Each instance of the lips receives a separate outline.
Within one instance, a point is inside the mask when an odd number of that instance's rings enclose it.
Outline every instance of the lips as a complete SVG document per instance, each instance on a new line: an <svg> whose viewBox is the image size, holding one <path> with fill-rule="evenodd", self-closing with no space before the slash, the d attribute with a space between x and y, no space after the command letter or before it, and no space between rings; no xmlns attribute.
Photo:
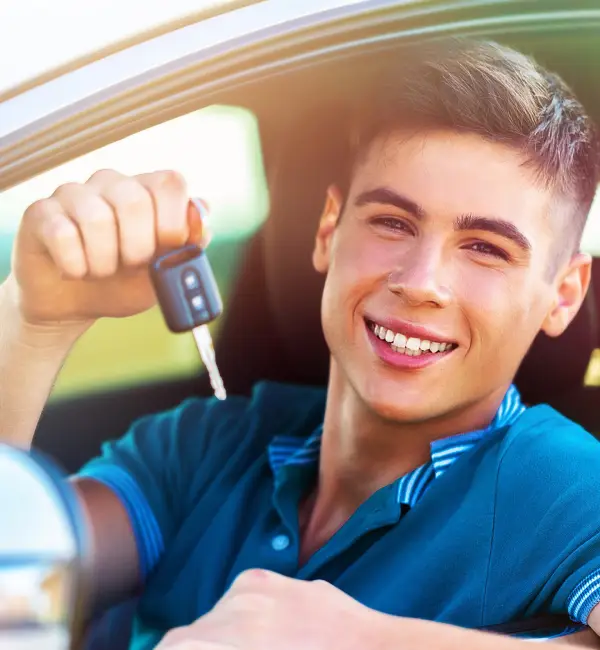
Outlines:
<svg viewBox="0 0 600 650"><path fill-rule="evenodd" d="M457 347L456 343L441 336L430 332L422 328L396 321L391 324L389 321L379 322L370 319L366 319L367 326L376 337L390 346L394 352L409 356L434 355L451 351ZM388 326L393 324L395 329Z"/></svg>

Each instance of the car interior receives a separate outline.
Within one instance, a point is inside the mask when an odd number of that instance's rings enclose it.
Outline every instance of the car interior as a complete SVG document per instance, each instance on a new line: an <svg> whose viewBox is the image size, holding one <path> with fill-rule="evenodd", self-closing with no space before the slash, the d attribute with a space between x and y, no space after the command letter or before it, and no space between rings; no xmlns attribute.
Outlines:
<svg viewBox="0 0 600 650"><path fill-rule="evenodd" d="M247 108L257 116L270 197L270 212L262 227L235 252L240 259L227 261L237 267L215 342L218 365L229 393L248 394L257 381L268 380L317 385L326 385L329 358L320 327L320 297L323 280L312 268L311 255L314 235L327 185L340 176L344 159L343 111L346 99L360 88L360 75L368 75L383 57L394 56L394 47L359 58L353 65L330 63L265 80L219 98L219 103ZM122 435L132 420L144 414L172 407L188 396L212 394L206 374L198 372L197 376L166 380L85 394L50 402L43 414L36 433L36 445L72 472L98 451L102 441ZM600 333L597 304L600 299L600 263L594 262L594 280L584 305L567 332L556 340L539 335L518 372L516 383L528 405L547 402L594 433L600 433L599 387L583 385L593 350L600 348ZM567 80L596 119L600 121L600 40L595 33L573 33L555 32L501 39L533 55ZM222 250L209 248L208 254L214 266Z"/></svg>
<svg viewBox="0 0 600 650"><path fill-rule="evenodd" d="M312 268L311 256L314 234L327 186L342 173L344 162L344 106L383 58L402 55L402 48L411 41L409 37L364 51L352 61L331 59L316 65L300 66L284 75L269 76L211 98L211 103L244 107L257 117L270 201L269 215L259 230L235 250L233 279L215 341L218 365L229 393L248 394L257 381L268 380L319 385L326 385L329 359L320 324L320 296L323 280ZM211 388L204 371L190 376L164 378L78 394L50 401L42 416L35 436L35 446L54 457L69 472L73 472L98 452L103 441L121 436L135 418L172 407L189 396L210 396ZM590 380L590 360L594 350L600 348L599 306L600 296L600 260L594 261L593 283L583 307L568 331L556 340L539 335L521 367L515 382L527 404L548 403L592 432L600 435L600 381ZM542 64L564 76L591 113L600 124L600 40L597 29L555 29L538 32L531 25L515 32L491 36L535 56ZM220 248L207 251L214 265Z"/></svg>

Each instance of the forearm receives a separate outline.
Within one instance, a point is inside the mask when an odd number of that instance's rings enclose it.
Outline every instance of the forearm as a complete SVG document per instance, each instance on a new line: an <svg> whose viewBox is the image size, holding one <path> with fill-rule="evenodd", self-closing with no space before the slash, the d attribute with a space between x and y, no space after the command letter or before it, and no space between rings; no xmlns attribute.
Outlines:
<svg viewBox="0 0 600 650"><path fill-rule="evenodd" d="M431 648L437 650L526 650L532 647L531 641L523 640L486 632L482 632L423 620L399 618L386 616L386 622L382 631L382 637L386 639L378 646L382 650L396 650L400 647L410 648L414 647ZM592 630L589 629L583 632L546 642L551 644L552 648L568 647L595 648L600 648L599 639Z"/></svg>
<svg viewBox="0 0 600 650"><path fill-rule="evenodd" d="M19 312L16 286L11 279L0 285L0 441L27 448L31 446L36 427L57 375L73 344L86 328L82 326L71 325L33 326L24 322Z"/></svg>

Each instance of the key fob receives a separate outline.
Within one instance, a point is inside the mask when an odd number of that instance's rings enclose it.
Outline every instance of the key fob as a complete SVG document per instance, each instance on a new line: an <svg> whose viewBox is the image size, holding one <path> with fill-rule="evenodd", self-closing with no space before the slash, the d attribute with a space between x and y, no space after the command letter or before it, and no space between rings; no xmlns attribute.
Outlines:
<svg viewBox="0 0 600 650"><path fill-rule="evenodd" d="M186 332L215 320L223 312L222 300L209 261L202 249L192 244L173 250L155 259L150 265L150 276L157 298L168 328L175 333Z"/></svg>

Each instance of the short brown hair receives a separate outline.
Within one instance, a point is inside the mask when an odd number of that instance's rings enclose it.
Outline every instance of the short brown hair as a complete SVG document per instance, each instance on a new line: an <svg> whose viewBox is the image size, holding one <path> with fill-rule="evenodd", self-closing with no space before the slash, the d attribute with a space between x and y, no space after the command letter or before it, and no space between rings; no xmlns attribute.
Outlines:
<svg viewBox="0 0 600 650"><path fill-rule="evenodd" d="M352 167L375 138L395 129L449 129L453 131L478 134L487 139L514 147L523 153L526 164L535 170L541 183L556 192L557 198L569 201L568 236L572 251L579 247L583 230L600 178L600 139L597 129L583 107L563 80L539 66L532 58L495 42L458 39L444 39L425 46L410 46L391 64L387 64L373 76L352 108L350 163ZM561 232L563 249L566 240Z"/></svg>

